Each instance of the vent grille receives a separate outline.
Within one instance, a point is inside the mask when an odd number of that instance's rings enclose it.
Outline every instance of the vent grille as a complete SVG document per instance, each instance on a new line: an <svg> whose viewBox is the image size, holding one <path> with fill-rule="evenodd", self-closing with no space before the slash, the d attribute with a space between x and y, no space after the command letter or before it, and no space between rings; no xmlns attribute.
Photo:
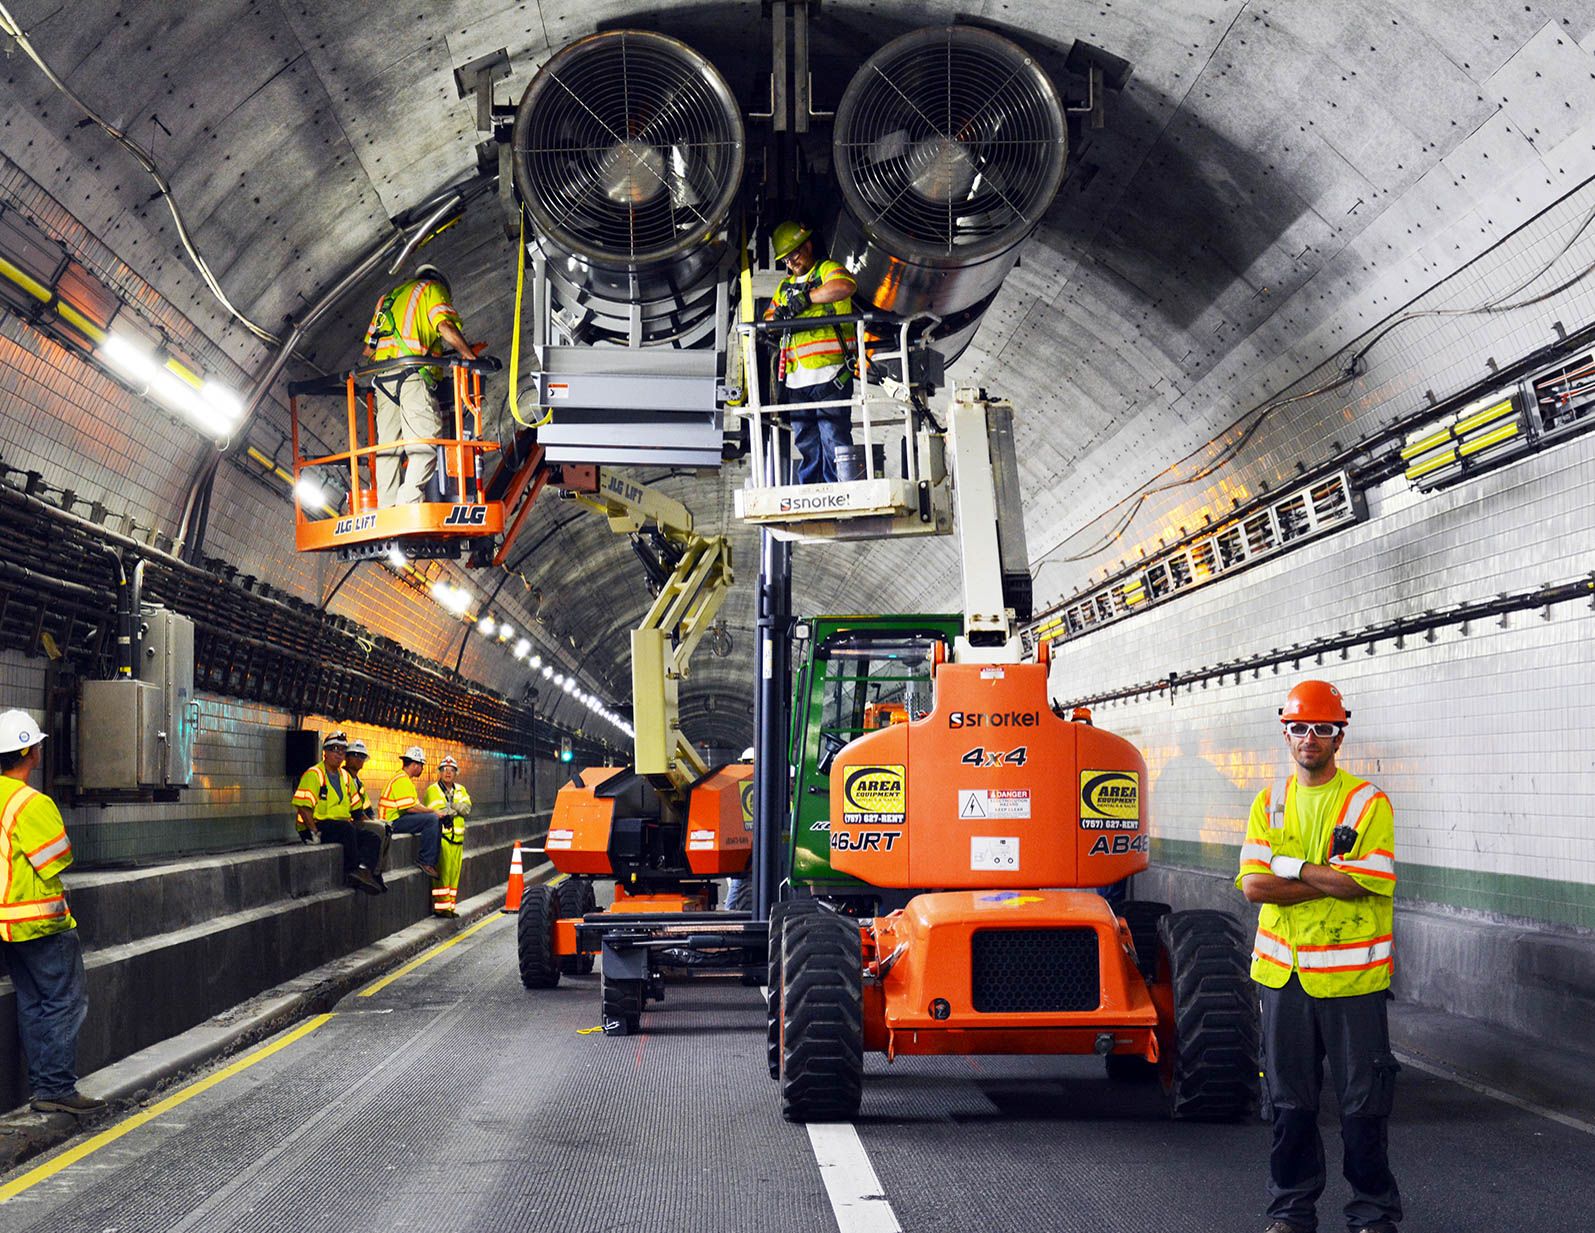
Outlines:
<svg viewBox="0 0 1595 1233"><path fill-rule="evenodd" d="M720 228L742 179L745 128L724 79L708 61L681 42L649 32L615 31L579 40L553 57L536 76L519 105L513 134L517 187L539 234L558 248L596 262L634 268L670 260L695 249Z"/></svg>
<svg viewBox="0 0 1595 1233"><path fill-rule="evenodd" d="M1097 931L1087 928L1061 928L1057 929L981 930L972 935L972 1005L979 1013L1037 1013L1096 1010L1100 1004L1099 945Z"/></svg>
<svg viewBox="0 0 1595 1233"><path fill-rule="evenodd" d="M838 108L834 143L838 181L854 215L885 247L899 255L971 256L1008 247L1039 220L1061 184L1067 149L1067 125L1056 90L1044 72L1016 44L987 31L961 26L914 31L881 48L855 77Z"/></svg>

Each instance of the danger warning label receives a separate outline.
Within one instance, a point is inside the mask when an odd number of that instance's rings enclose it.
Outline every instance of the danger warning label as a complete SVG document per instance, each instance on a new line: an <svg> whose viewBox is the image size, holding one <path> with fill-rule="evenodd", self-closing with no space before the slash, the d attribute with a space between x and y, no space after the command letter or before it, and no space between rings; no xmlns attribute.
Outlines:
<svg viewBox="0 0 1595 1233"><path fill-rule="evenodd" d="M959 818L970 819L1029 819L1031 815L1031 793L1029 789L959 789Z"/></svg>

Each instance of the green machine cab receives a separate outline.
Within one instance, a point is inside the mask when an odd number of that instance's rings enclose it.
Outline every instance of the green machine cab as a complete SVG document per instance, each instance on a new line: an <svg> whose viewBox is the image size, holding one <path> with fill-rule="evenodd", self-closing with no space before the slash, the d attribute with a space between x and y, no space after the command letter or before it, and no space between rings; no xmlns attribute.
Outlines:
<svg viewBox="0 0 1595 1233"><path fill-rule="evenodd" d="M881 891L831 869L829 768L837 752L860 735L883 726L912 719L930 710L934 646L941 644L950 652L953 640L963 632L963 618L955 614L926 615L835 615L812 618L798 628L801 656L794 686L789 761L794 770L785 873L793 888L813 894L877 901Z"/></svg>

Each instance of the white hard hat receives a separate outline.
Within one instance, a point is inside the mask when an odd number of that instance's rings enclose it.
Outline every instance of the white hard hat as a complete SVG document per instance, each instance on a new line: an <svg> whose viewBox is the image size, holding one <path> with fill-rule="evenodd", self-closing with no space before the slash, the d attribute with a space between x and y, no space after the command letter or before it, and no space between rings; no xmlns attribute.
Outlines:
<svg viewBox="0 0 1595 1233"><path fill-rule="evenodd" d="M347 753L351 755L368 755L369 752L363 740L357 739L350 742L347 748Z"/></svg>
<svg viewBox="0 0 1595 1233"><path fill-rule="evenodd" d="M423 749L418 746L411 746L406 749L403 754L403 760L425 764L426 758Z"/></svg>
<svg viewBox="0 0 1595 1233"><path fill-rule="evenodd" d="M451 755L447 755L438 763L438 769L441 770L446 767L451 767L457 770L459 769L459 764L455 758Z"/></svg>
<svg viewBox="0 0 1595 1233"><path fill-rule="evenodd" d="M340 729L329 734L323 741L323 748L342 748L347 749L349 743L346 734Z"/></svg>
<svg viewBox="0 0 1595 1233"><path fill-rule="evenodd" d="M0 714L0 754L26 750L42 742L46 738L36 721L24 710L12 709Z"/></svg>

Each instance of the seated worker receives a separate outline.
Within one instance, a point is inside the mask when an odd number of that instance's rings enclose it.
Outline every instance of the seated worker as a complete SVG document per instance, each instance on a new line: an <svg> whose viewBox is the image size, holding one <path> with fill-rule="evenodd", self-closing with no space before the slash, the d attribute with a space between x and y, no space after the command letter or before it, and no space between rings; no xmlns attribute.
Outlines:
<svg viewBox="0 0 1595 1233"><path fill-rule="evenodd" d="M390 781L378 804L379 815L394 833L419 835L420 841L416 867L435 880L439 874L441 820L437 813L426 809L420 802L416 785L425 766L425 752L418 746L410 746L401 757L402 772Z"/></svg>
<svg viewBox="0 0 1595 1233"><path fill-rule="evenodd" d="M376 818L376 810L370 800L363 783L363 770L368 758L368 750L363 740L352 740L345 755L344 767L353 779L356 791L351 804L351 820L358 829L373 836L380 843L379 854L370 871L383 892L387 889L382 873L385 866L391 841L391 828Z"/></svg>
<svg viewBox="0 0 1595 1233"><path fill-rule="evenodd" d="M380 298L366 334L362 358L377 363L412 357L444 355L444 344L464 358L471 358L486 346L473 347L463 334L463 324L453 305L449 283L438 267L425 263L416 269L414 278L401 283ZM440 416L436 399L447 370L440 366L430 366L376 379L378 443L439 437ZM420 502L436 471L436 454L433 445L412 444L375 456L379 507ZM402 482L400 476L401 460L408 458Z"/></svg>
<svg viewBox="0 0 1595 1233"><path fill-rule="evenodd" d="M451 756L445 756L439 763L438 780L428 787L422 802L425 807L436 812L442 820L439 876L433 880L433 915L452 917L457 916L457 899L463 862L464 820L470 812L472 803L465 787L457 782L458 762Z"/></svg>
<svg viewBox="0 0 1595 1233"><path fill-rule="evenodd" d="M855 281L846 268L833 260L816 258L810 227L789 220L776 226L772 239L773 255L789 268L764 315L768 321L852 314ZM853 370L850 361L852 329L825 324L814 329L792 331L784 337L781 353L784 389L780 400L790 403L846 399L852 397ZM795 479L798 484L836 482L836 448L852 446L851 406L791 411L790 418L799 458Z"/></svg>
<svg viewBox="0 0 1595 1233"><path fill-rule="evenodd" d="M301 840L311 842L316 835L324 842L338 842L343 848L343 867L346 880L352 885L369 893L379 893L380 887L372 871L381 846L373 837L357 830L351 821L352 803L356 790L354 780L342 766L349 741L343 731L335 731L324 740L322 759L303 773L292 799Z"/></svg>

